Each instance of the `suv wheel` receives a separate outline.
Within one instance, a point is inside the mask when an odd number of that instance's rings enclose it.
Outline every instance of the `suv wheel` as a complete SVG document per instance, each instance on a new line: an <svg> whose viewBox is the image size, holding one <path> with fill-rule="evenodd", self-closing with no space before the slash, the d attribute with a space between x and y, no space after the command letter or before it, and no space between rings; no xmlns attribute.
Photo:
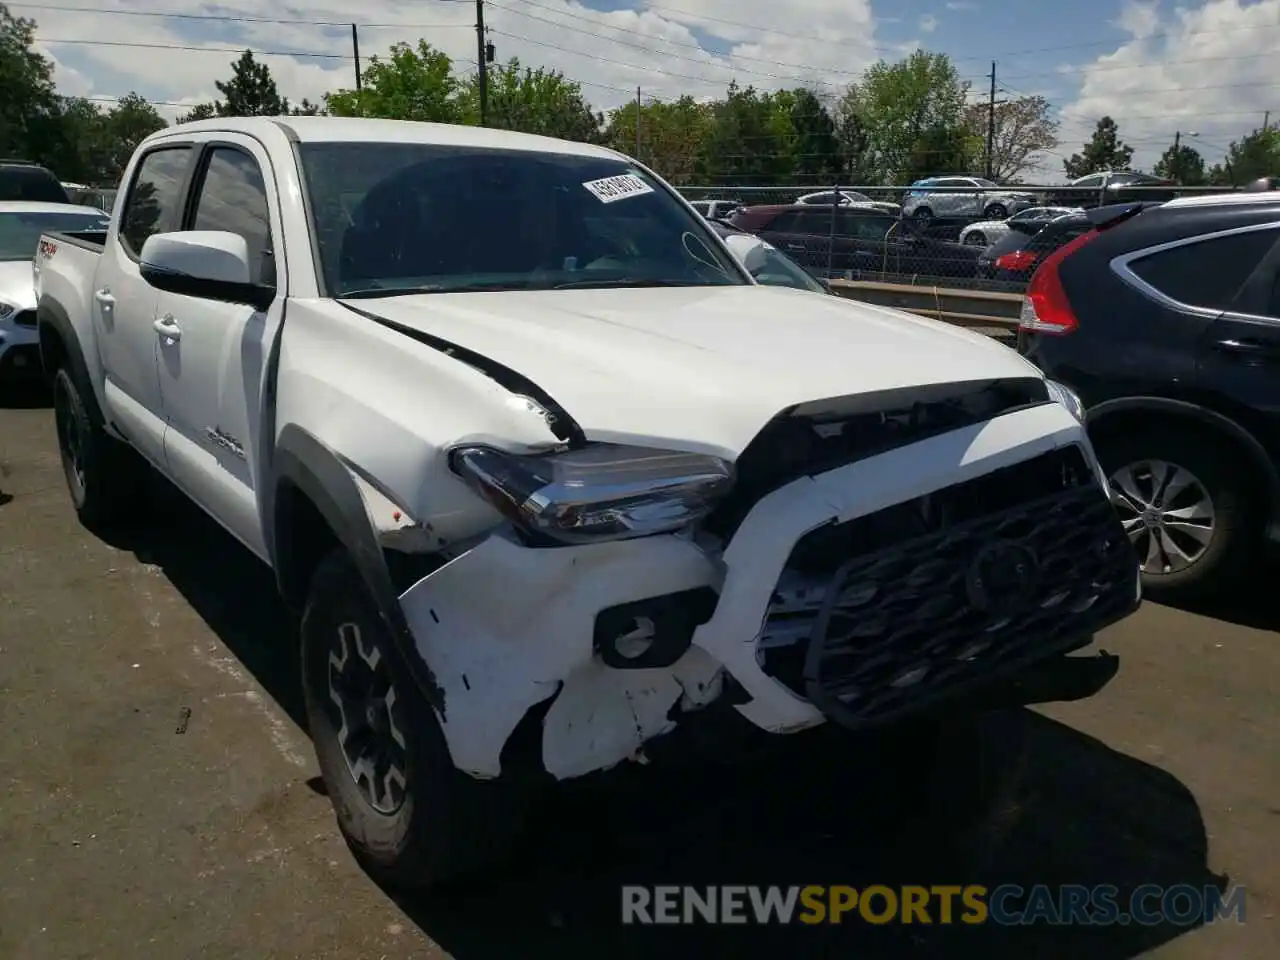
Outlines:
<svg viewBox="0 0 1280 960"><path fill-rule="evenodd" d="M139 482L145 478L146 466L139 455L106 433L101 419L87 401L90 389L74 376L68 366L57 369L53 384L53 403L60 458L69 493L80 521L91 529L124 519L132 504L142 498L138 488Z"/></svg>
<svg viewBox="0 0 1280 960"><path fill-rule="evenodd" d="M1221 590L1247 562L1260 529L1247 475L1239 467L1239 458L1225 444L1196 432L1161 427L1106 437L1096 446L1123 523L1137 552L1145 592L1160 600L1205 595Z"/></svg>
<svg viewBox="0 0 1280 960"><path fill-rule="evenodd" d="M990 219L997 220L1003 220L1008 218L1008 210L1003 204L995 203L988 206L984 212L984 216Z"/></svg>
<svg viewBox="0 0 1280 960"><path fill-rule="evenodd" d="M301 624L303 683L308 723L318 762L343 837L369 873L391 887L414 888L449 880L486 868L503 853L518 832L520 808L514 791L505 780L479 781L455 768L436 715L402 661L352 559L339 548L323 559L312 580Z"/></svg>

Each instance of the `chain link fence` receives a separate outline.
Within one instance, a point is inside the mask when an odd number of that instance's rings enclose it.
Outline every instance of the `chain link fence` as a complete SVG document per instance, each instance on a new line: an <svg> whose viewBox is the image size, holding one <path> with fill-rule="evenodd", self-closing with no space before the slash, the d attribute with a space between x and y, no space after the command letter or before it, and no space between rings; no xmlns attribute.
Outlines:
<svg viewBox="0 0 1280 960"><path fill-rule="evenodd" d="M864 185L684 186L676 188L705 215L726 220L773 243L815 275L829 278L1021 293L1038 263L1060 237L1070 239L1074 212L1115 203L1168 201L1176 197L1233 192L1233 188L1135 184L1129 179L1101 177L1098 185L999 185L983 181L943 185L877 186Z"/></svg>

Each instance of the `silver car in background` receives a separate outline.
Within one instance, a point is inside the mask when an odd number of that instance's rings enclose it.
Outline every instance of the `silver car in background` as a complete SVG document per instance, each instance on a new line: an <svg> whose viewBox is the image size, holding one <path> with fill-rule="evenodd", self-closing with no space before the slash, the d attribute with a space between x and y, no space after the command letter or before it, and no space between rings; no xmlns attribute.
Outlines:
<svg viewBox="0 0 1280 960"><path fill-rule="evenodd" d="M981 177L943 176L914 181L905 195L902 209L904 215L921 219L974 219L1001 220L1038 203L1035 195L1006 188Z"/></svg>

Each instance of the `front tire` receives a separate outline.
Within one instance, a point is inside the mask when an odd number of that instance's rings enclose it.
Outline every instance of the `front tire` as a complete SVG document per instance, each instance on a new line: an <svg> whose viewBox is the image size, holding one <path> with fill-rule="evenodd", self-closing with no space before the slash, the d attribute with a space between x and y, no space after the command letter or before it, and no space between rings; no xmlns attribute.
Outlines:
<svg viewBox="0 0 1280 960"><path fill-rule="evenodd" d="M57 370L53 383L53 402L60 458L72 503L82 524L91 529L103 527L126 519L134 503L140 498L139 483L145 476L145 465L136 453L106 433L101 419L86 400L88 388L64 366Z"/></svg>
<svg viewBox="0 0 1280 960"><path fill-rule="evenodd" d="M984 212L984 216L993 220L1002 220L1007 219L1009 215L1006 207L1002 204L996 203L988 206Z"/></svg>
<svg viewBox="0 0 1280 960"><path fill-rule="evenodd" d="M967 246L984 247L988 245L986 235L979 230L966 234L964 242Z"/></svg>
<svg viewBox="0 0 1280 960"><path fill-rule="evenodd" d="M1161 426L1107 434L1096 445L1097 454L1112 487L1113 498L1138 556L1144 592L1154 599L1173 600L1201 598L1223 592L1248 563L1260 540L1262 524L1251 476L1243 469L1242 458L1224 442L1193 428L1179 429Z"/></svg>
<svg viewBox="0 0 1280 960"><path fill-rule="evenodd" d="M933 217L933 212L929 206L923 206L918 208L913 212L912 217L917 220L926 222L931 220Z"/></svg>
<svg viewBox="0 0 1280 960"><path fill-rule="evenodd" d="M320 768L343 837L368 873L391 887L416 888L438 884L482 870L496 861L518 832L520 809L511 786L501 781L479 781L459 771L453 764L438 718L405 665L352 559L338 548L323 559L313 577L301 624L303 683L308 723Z"/></svg>

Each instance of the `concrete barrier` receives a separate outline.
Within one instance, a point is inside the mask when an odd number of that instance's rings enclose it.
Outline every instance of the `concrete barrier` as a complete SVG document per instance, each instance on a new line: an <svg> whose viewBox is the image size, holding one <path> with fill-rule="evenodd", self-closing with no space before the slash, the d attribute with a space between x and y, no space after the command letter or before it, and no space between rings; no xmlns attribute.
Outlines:
<svg viewBox="0 0 1280 960"><path fill-rule="evenodd" d="M893 284L874 281L854 281L831 279L831 290L841 296L904 310L922 316L978 330L1003 340L1015 338L1023 297L1018 293L958 289L934 286Z"/></svg>

